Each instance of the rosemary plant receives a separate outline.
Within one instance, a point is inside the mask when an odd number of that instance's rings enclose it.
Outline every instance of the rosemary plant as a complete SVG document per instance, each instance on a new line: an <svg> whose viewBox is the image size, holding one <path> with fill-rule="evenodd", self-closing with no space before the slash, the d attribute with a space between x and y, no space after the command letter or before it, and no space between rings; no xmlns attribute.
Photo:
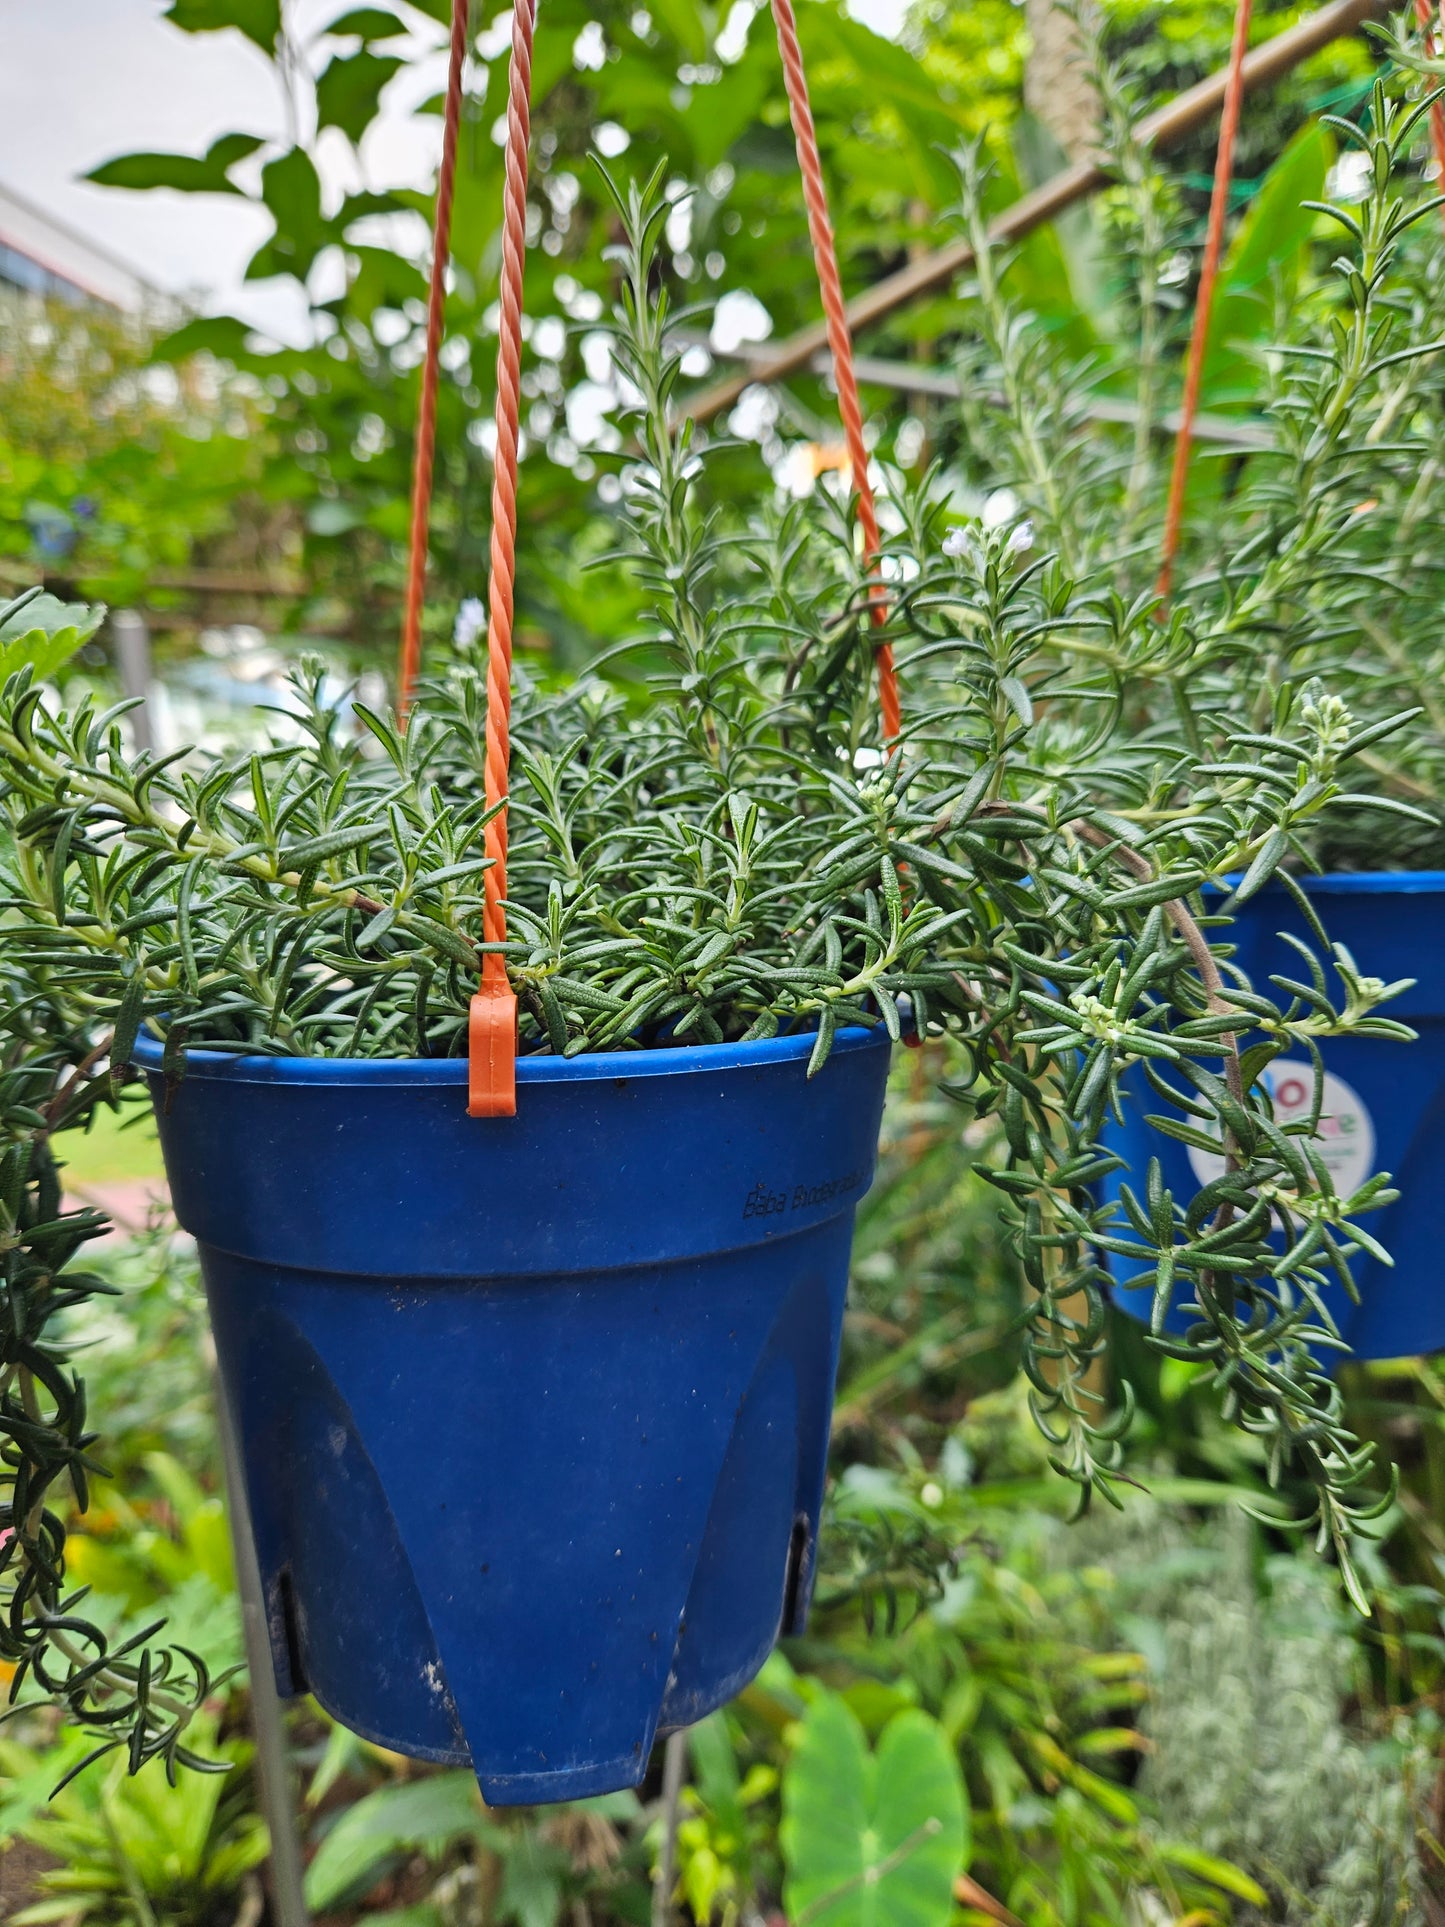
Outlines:
<svg viewBox="0 0 1445 1927"><path fill-rule="evenodd" d="M1311 1147L1311 1120L1277 1123L1258 1077L1279 1052L1341 1033L1408 1035L1378 1013L1386 987L1335 958L1342 994L1326 991L1324 932L1313 984L1280 1003L1230 967L1227 924L1200 922L1201 886L1243 872L1250 891L1349 817L1347 783L1417 712L1303 673L1329 652L1333 584L1352 581L1365 476L1351 467L1369 437L1357 407L1427 365L1407 344L1415 312L1382 291L1406 218L1384 197L1417 115L1378 97L1371 154L1383 155L1336 349L1280 364L1275 429L1287 468L1252 513L1262 531L1157 617L1156 598L1108 551L1111 473L1139 494L1134 463L1091 458L1064 490L1050 450L1079 436L1064 404L1039 412L1039 385L1055 381L983 251L979 292L987 339L1001 367L1034 548L1009 531L954 524L940 489L899 485L875 576L860 559L845 507L825 494L736 527L707 507L704 450L673 406L679 362L658 263L658 181L616 195L628 235L614 327L616 361L636 397L618 568L629 567L652 603L643 630L572 682L520 677L514 708L508 967L521 1006L521 1049L567 1055L810 1033L822 1068L839 1025L952 1038L967 1069L953 1091L1003 1139L988 1170L1032 1292L1023 1351L1037 1420L1078 1487L1116 1501L1130 1404L1108 1410L1091 1371L1104 1341L1101 1252L1125 1252L1153 1267L1157 1344L1204 1365L1277 1476L1305 1477L1316 1493L1314 1522L1360 1597L1351 1537L1382 1504L1311 1347L1336 1335L1320 1292L1374 1244L1359 1216L1392 1196L1383 1176L1342 1197ZM485 812L485 665L465 651L439 667L402 729L393 718L325 701L318 668L295 677L301 723L257 756L129 753L122 705L68 711L24 668L0 692L4 968L13 989L4 1475L15 1488L4 1651L103 1724L102 1663L72 1659L61 1544L34 1494L66 1475L84 1499L83 1394L44 1327L68 1291L58 1265L86 1225L54 1228L50 1092L78 1117L122 1079L142 1025L182 1076L186 1048L333 1056L430 1056L465 1050L466 1009L478 976ZM1190 1197L1173 1197L1152 1168L1123 1212L1090 1187L1113 1166L1098 1137L1130 1065L1143 1063L1168 1130L1227 1151L1227 1171ZM870 594L881 576L907 716L887 756L878 741ZM175 1746L151 1662L135 1670L132 1749ZM1271 649L1288 666L1234 701L1231 676ZM1360 455L1370 485L1397 460L1381 434ZM1196 1308L1187 1338L1163 1335L1176 1298Z"/></svg>
<svg viewBox="0 0 1445 1927"><path fill-rule="evenodd" d="M1112 620L1055 640L1080 679L1092 667L1101 701L1118 704L1131 721L1139 767L1154 771L1149 809L1177 808L1168 744L1180 736L1196 756L1226 757L1226 735L1242 746L1235 779L1270 781L1246 740L1304 701L1347 706L1355 739L1350 808L1281 824L1276 854L1292 869L1445 867L1445 716L1438 617L1443 559L1435 536L1445 504L1445 465L1440 461L1445 385L1445 252L1441 246L1442 199L1423 175L1422 136L1435 95L1412 84L1417 75L1434 85L1442 63L1421 53L1418 28L1396 20L1388 69L1359 121L1323 116L1344 151L1363 158L1361 199L1307 204L1318 214L1317 264L1289 300L1276 299L1240 447L1196 446L1174 592L1150 631ZM1182 257L1169 182L1132 137L1125 85L1096 50L1118 180L1110 211L1132 273L1120 310L1133 318L1110 367L1071 364L1053 345L1048 329L1009 298L1006 264L989 245L980 203L987 173L978 149L960 153L961 221L979 255L966 317L978 332L964 365L965 393L1002 398L964 408L961 454L969 484L1011 490L1028 544L1072 556L1072 568L1131 607L1155 594L1172 443L1161 414L1166 392L1158 377L1167 264ZM1125 438L1090 416L1099 387L1131 379L1134 426ZM1403 709L1415 710L1408 732L1395 734Z"/></svg>
<svg viewBox="0 0 1445 1927"><path fill-rule="evenodd" d="M97 1754L124 1745L132 1772L159 1755L173 1777L177 1764L218 1770L185 1745L186 1730L215 1684L198 1654L157 1645L158 1623L114 1644L84 1610L85 1589L66 1591L64 1511L85 1509L96 1464L84 1383L69 1366L57 1325L72 1308L112 1287L81 1263L86 1243L107 1228L102 1213L65 1207L54 1141L59 1133L83 1125L110 1088L97 1070L110 1049L77 1005L50 996L42 977L19 968L12 924L0 921L0 1489L0 1658L10 1670L12 1702L28 1687L54 1699L98 1735ZM21 676L55 668L99 627L103 611L69 607L31 593L0 608L0 637L9 669L21 662Z"/></svg>

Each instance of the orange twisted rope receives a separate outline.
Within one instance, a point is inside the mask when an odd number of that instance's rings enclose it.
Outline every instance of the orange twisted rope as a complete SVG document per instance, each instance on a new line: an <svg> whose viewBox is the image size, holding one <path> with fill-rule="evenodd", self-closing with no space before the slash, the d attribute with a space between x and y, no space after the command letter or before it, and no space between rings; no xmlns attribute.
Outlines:
<svg viewBox="0 0 1445 1927"><path fill-rule="evenodd" d="M1445 104L1438 100L1432 106L1430 114L1431 132L1437 167L1437 191L1445 194ZM1434 57L1438 46L1443 43L1434 30L1430 0L1416 0L1416 18L1423 31L1424 51L1427 57ZM1443 35L1445 35L1445 0L1440 0L1439 16ZM1442 221L1445 221L1445 208L1441 208Z"/></svg>
<svg viewBox="0 0 1445 1927"><path fill-rule="evenodd" d="M505 942L508 839L507 809L517 514L522 313L525 261L531 70L537 0L516 0L509 73L504 198L488 632L488 695L484 790L488 807L501 806L487 826L485 846L493 865L485 872L484 942L497 945ZM470 1083L468 1112L475 1117L515 1115L516 1005L501 952L490 951L484 956L481 987L470 1006L469 1031Z"/></svg>
<svg viewBox="0 0 1445 1927"><path fill-rule="evenodd" d="M1243 72L1253 0L1238 0L1226 89L1222 109L1219 142L1206 239L1188 355L1180 423L1175 448L1164 530L1162 563L1155 590L1161 598L1168 595L1180 541L1193 436L1225 224L1243 91Z"/></svg>
<svg viewBox="0 0 1445 1927"><path fill-rule="evenodd" d="M531 74L537 0L516 0L509 72L488 634L488 707L485 758L485 799L497 812L486 827L483 940L490 947L506 941L508 764L517 519L522 311L525 259ZM790 0L772 0L782 55L867 564L876 569L880 545L850 339L803 63ZM434 452L437 383L469 0L453 0L451 59L413 492L410 565L401 664L399 707L404 715L417 678ZM469 1115L515 1115L516 1002L500 950L488 948L469 1014ZM891 754L902 726L892 648L885 640L876 649L884 738ZM870 584L870 613L876 627L887 622L886 597L877 579Z"/></svg>
<svg viewBox="0 0 1445 1927"><path fill-rule="evenodd" d="M772 0L816 267L819 280L836 383L867 567L875 571L881 549L849 329L808 88L791 0ZM901 728L901 709L891 643L879 643L876 658L884 740L891 755ZM870 588L870 612L875 627L886 623L886 597L876 578Z"/></svg>
<svg viewBox="0 0 1445 1927"><path fill-rule="evenodd" d="M429 520L433 481L439 358L443 329L446 272L455 181L458 137L468 33L469 0L454 0L442 155L438 184L424 361L415 448L410 527L410 552L398 681L398 713L404 718L409 707L421 664L421 620L427 565Z"/></svg>

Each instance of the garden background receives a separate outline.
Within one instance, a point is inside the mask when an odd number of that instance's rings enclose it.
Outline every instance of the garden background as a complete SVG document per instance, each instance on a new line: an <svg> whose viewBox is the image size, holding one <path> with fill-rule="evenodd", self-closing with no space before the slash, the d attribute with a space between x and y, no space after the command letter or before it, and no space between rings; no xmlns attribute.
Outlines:
<svg viewBox="0 0 1445 1927"><path fill-rule="evenodd" d="M1028 1421L1012 1332L1024 1290L999 1240L993 1194L966 1170L984 1135L906 1061L897 1070L880 1176L862 1216L834 1434L830 1523L813 1622L733 1705L688 1735L682 1792L669 1801L659 1759L642 1791L535 1813L484 1813L469 1773L427 1769L356 1740L304 1702L289 1715L308 1904L316 1921L450 1927L471 1923L1023 1921L1028 1927L1265 1921L1363 1927L1445 1920L1438 1709L1444 1659L1445 1377L1431 1362L1346 1368L1351 1420L1402 1465L1403 1486L1380 1543L1361 1549L1375 1616L1356 1620L1323 1564L1273 1528L1262 1459L1217 1419L1190 1366L1155 1357L1123 1318L1114 1339L1142 1401L1133 1452L1148 1494L1065 1530L1071 1500ZM337 689L385 701L400 616L431 196L383 179L368 132L421 50L443 43L444 0L289 14L278 0L173 0L168 27L271 62L284 138L229 130L203 154L158 153L138 106L130 146L93 175L116 195L245 197L267 229L247 276L284 302L289 340L172 296L124 311L55 290L0 293L0 586L109 603L113 617L67 673L113 693L148 649L146 725L158 747L251 741L296 658L319 650ZM585 158L592 147L639 176L666 159L668 275L689 312L686 377L703 387L814 319L817 299L775 45L751 3L549 4L539 26L521 477L520 658L533 676L582 675L639 615L625 576L598 572L620 486L619 387L599 321L615 290L616 221ZM215 1778L103 1763L47 1798L88 1744L32 1710L0 1730L0 1888L6 1920L258 1927L270 1908L202 1301L190 1250L168 1225L154 1129L133 1104L68 1144L67 1192L116 1219L96 1258L119 1294L73 1330L109 1471L71 1537L71 1570L108 1626L168 1625L229 1678L208 1706L203 1743L235 1764ZM947 150L982 137L998 210L1087 144L1092 97L1056 44L1070 24L1047 6L922 0L883 38L836 0L810 0L801 23L848 290L865 288L946 238L959 187ZM484 624L507 17L484 8L465 106L440 407L427 641L438 648ZM1308 275L1324 244L1311 219L1249 223L1259 197L1320 194L1335 163L1313 117L1362 107L1378 55L1352 33L1247 103L1234 200L1232 347L1270 322L1245 296L1262 272ZM860 345L874 455L908 473L936 460L971 513L1005 519L1009 508L972 473L950 381L967 356L966 306L952 286L894 313ZM828 380L812 372L742 393L713 479L726 500L802 493L841 464ZM1011 293L1077 354L1108 358L1119 294L1111 189L1020 246ZM1108 0L1105 43L1144 103L1167 99L1224 62L1234 11L1224 0ZM1169 156L1180 270L1159 301L1175 349L1186 331L1213 163L1213 121ZM1206 376L1205 409L1237 409L1238 364L1222 354ZM1261 5L1253 37L1285 31L1306 8Z"/></svg>

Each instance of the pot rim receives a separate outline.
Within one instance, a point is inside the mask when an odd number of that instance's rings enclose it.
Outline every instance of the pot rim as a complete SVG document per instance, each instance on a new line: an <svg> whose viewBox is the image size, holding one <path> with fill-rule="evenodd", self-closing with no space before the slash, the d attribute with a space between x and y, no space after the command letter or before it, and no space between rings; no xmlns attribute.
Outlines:
<svg viewBox="0 0 1445 1927"><path fill-rule="evenodd" d="M1290 872L1292 879L1309 895L1348 895L1385 894L1420 895L1445 892L1445 870L1376 871L1305 873ZM1221 884L1206 883L1205 893L1225 894L1242 880L1243 872L1235 872L1226 877ZM1284 885L1272 877L1259 894L1283 893Z"/></svg>
<svg viewBox="0 0 1445 1927"><path fill-rule="evenodd" d="M518 1085L673 1076L786 1064L810 1057L817 1035L811 1031L747 1042L641 1049L629 1052L581 1053L569 1060L548 1054L520 1055L515 1062ZM292 1057L188 1048L184 1053L186 1075L235 1082L289 1085L414 1086L464 1086L470 1074L467 1057L425 1059ZM891 1041L881 1021L874 1029L848 1026L836 1032L830 1054L888 1047ZM163 1068L164 1042L143 1033L136 1037L131 1061L146 1074L157 1075Z"/></svg>
<svg viewBox="0 0 1445 1927"><path fill-rule="evenodd" d="M1316 876L1297 879L1307 893L1312 889L1321 893L1342 895L1383 893L1422 894L1445 891L1445 871L1432 870L1329 872Z"/></svg>

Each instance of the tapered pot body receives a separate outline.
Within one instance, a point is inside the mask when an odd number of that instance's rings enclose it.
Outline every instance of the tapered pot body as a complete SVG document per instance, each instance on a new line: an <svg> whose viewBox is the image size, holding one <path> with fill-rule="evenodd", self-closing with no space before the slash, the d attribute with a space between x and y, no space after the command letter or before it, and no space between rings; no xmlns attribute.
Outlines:
<svg viewBox="0 0 1445 1927"><path fill-rule="evenodd" d="M1378 1170L1392 1173L1402 1195L1397 1203L1361 1221L1394 1257L1393 1269L1361 1252L1351 1264L1360 1302L1356 1307L1337 1283L1326 1294L1332 1314L1357 1356L1385 1359L1445 1348L1445 924L1445 872L1329 874L1301 880L1332 942L1346 946L1360 971L1389 981L1412 977L1416 983L1383 1009L1420 1033L1415 1043L1346 1037L1322 1042L1327 1075L1318 1145L1340 1195L1347 1195ZM1125 1123L1110 1128L1105 1139L1129 1167L1105 1182L1105 1193L1117 1197L1121 1181L1141 1193L1149 1158L1157 1157L1175 1197L1185 1197L1222 1169L1221 1159L1187 1148L1148 1125L1145 1114L1167 1112L1136 1068L1125 1078ZM1270 979L1308 980L1308 966L1285 935L1319 948L1288 891L1273 885L1242 906L1230 935L1238 947L1237 961L1260 992L1288 998ZM1279 1118L1308 1114L1313 1092L1313 1069L1303 1053L1289 1052L1265 1072ZM1118 1303L1142 1318L1149 1316L1152 1292L1130 1286L1142 1266L1110 1256ZM1177 1331L1192 1321L1177 1309L1170 1324Z"/></svg>
<svg viewBox="0 0 1445 1927"><path fill-rule="evenodd" d="M223 1384L242 1449L278 1681L285 1694L309 1690L346 1726L402 1753L473 1765L489 1804L570 1799L639 1782L657 1729L690 1723L729 1699L756 1673L779 1633L800 1627L810 1592L854 1212L872 1177L889 1054L881 1034L843 1032L818 1076L806 1077L812 1039L519 1062L515 1118L468 1119L461 1062L335 1061L189 1053L184 1077L166 1088L157 1046L143 1042L177 1218L199 1241Z"/></svg>

